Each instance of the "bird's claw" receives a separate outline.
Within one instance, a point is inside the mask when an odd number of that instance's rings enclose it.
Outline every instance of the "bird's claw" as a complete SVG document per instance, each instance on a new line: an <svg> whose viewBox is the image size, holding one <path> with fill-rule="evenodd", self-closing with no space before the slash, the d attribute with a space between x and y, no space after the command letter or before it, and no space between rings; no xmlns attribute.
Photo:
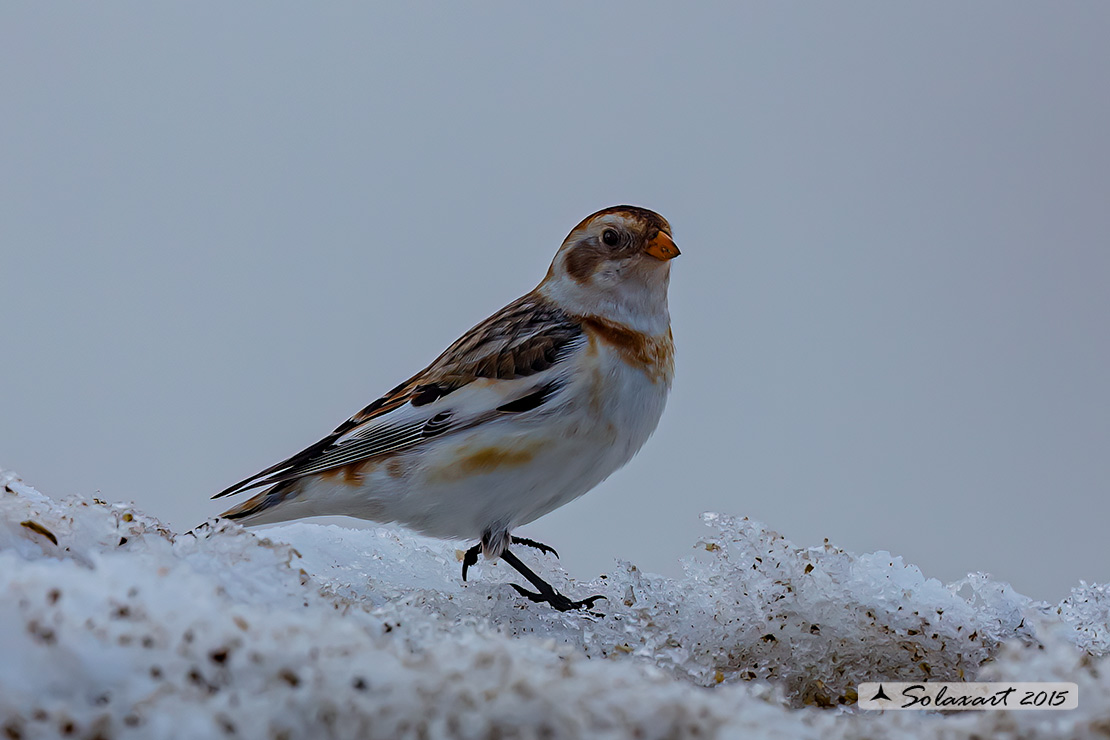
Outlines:
<svg viewBox="0 0 1110 740"><path fill-rule="evenodd" d="M472 566L476 565L478 560L478 556L481 551L481 544L472 547L465 552L462 562L462 580L465 582L467 578L468 569Z"/></svg>
<svg viewBox="0 0 1110 740"><path fill-rule="evenodd" d="M549 553L553 555L558 559L560 554L552 547L531 539L517 537L513 536L512 539L512 543L534 548L545 554Z"/></svg>

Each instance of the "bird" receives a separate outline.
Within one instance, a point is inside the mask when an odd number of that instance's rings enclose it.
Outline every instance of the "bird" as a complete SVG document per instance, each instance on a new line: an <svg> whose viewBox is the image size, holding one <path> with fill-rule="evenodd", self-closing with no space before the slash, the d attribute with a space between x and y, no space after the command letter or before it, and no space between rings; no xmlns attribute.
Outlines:
<svg viewBox="0 0 1110 740"><path fill-rule="evenodd" d="M509 548L517 544L556 554L554 548L511 534L516 529L583 495L631 460L655 430L663 412L674 374L674 347L668 305L671 260L680 254L669 223L660 215L643 207L624 205L602 209L579 222L560 245L543 280L535 288L470 329L426 367L359 411L320 441L212 496L218 498L257 488L265 489L219 516L251 526L321 515L345 515L383 523L395 522L423 534L444 539L478 541L463 556L462 579L481 553L488 560L503 559L535 587L536 592L511 583L520 595L563 611L591 608L600 595L573 601L535 574Z"/></svg>

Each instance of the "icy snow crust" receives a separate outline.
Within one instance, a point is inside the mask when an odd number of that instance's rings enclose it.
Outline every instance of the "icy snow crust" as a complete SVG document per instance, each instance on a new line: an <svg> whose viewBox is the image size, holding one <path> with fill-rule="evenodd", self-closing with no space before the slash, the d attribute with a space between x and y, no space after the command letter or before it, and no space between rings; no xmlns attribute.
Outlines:
<svg viewBox="0 0 1110 740"><path fill-rule="evenodd" d="M519 598L505 583L516 579L509 568L481 562L464 585L454 545L385 529L366 531L299 523L255 533L222 521L179 535L129 506L75 498L54 502L7 473L0 473L0 737L199 738L439 738L621 738L1108 737L1110 724L1110 595L1106 586L1082 584L1057 607L1032 602L981 573L947 587L885 552L856 556L830 545L802 549L754 521L707 514L708 535L696 544L679 581L646 574L627 562L593 582L575 582L549 557L522 549L521 556L572 597L604 593L594 612L562 614ZM1080 686L1079 709L1067 712L869 713L854 709L854 687L865 680L1071 680Z"/></svg>

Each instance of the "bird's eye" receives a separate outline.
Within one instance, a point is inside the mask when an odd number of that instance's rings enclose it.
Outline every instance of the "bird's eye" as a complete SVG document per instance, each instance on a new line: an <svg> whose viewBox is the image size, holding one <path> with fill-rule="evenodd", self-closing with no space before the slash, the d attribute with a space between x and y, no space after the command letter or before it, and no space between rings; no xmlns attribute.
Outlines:
<svg viewBox="0 0 1110 740"><path fill-rule="evenodd" d="M602 235L602 241L608 246L615 246L619 243L620 239L618 232L613 229L606 229Z"/></svg>

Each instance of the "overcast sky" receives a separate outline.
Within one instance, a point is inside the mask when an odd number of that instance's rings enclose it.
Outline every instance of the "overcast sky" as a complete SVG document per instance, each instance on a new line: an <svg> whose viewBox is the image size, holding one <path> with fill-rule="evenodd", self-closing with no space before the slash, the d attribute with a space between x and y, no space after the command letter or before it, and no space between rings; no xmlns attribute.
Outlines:
<svg viewBox="0 0 1110 740"><path fill-rule="evenodd" d="M887 549L944 581L985 570L1033 597L1057 600L1081 580L1110 582L1106 526L1110 509L1110 94L1110 4L1004 2L961 3L444 4L290 3L3 3L0 7L0 338L0 462L48 494L130 500L182 530L225 508L209 495L305 446L428 362L462 332L538 282L568 229L594 210L626 202L656 209L671 221L682 256L673 263L671 302L679 365L671 400L658 432L632 464L591 493L520 532L557 546L572 574L589 578L620 557L669 575L702 532L699 512L713 510L758 518L800 545L838 544L858 552Z"/></svg>

